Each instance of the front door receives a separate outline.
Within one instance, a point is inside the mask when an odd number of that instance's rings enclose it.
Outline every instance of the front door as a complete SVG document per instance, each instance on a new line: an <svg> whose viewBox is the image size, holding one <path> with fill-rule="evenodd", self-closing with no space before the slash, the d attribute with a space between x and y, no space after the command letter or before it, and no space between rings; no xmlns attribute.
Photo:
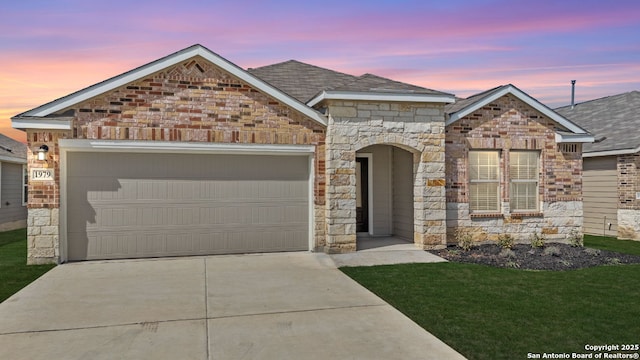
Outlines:
<svg viewBox="0 0 640 360"><path fill-rule="evenodd" d="M356 232L369 232L368 224L369 222L368 215L368 206L369 208L368 199L368 158L356 158Z"/></svg>

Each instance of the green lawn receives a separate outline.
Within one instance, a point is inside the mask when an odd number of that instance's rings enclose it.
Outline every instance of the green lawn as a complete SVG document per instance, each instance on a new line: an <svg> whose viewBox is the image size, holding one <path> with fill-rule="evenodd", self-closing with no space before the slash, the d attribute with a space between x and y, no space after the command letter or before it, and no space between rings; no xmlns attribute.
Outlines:
<svg viewBox="0 0 640 360"><path fill-rule="evenodd" d="M50 265L26 266L27 250L26 229L13 230L15 231L0 232L0 303L42 275L56 265Z"/></svg>
<svg viewBox="0 0 640 360"><path fill-rule="evenodd" d="M606 250L637 255L640 255L640 241L626 240L618 240L614 238L601 236L585 235L584 242L586 247L596 248Z"/></svg>
<svg viewBox="0 0 640 360"><path fill-rule="evenodd" d="M640 336L640 285L640 265L604 266L580 270L559 272L506 269L471 264L449 263L437 263L345 268L341 270L388 302L433 334L470 359L526 359L528 353L585 353L584 346L588 344L637 344ZM614 239L588 237L585 242L589 246L633 253L640 251L640 242L620 242Z"/></svg>

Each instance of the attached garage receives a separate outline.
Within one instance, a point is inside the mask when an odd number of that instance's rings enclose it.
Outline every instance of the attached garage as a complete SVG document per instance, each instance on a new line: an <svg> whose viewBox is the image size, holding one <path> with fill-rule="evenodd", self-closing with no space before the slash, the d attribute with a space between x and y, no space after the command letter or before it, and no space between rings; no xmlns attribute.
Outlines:
<svg viewBox="0 0 640 360"><path fill-rule="evenodd" d="M265 252L310 250L310 154L290 153L283 154L201 153L96 151L79 151L73 148L74 142L70 140L71 150L65 152L66 232L67 261L84 260Z"/></svg>

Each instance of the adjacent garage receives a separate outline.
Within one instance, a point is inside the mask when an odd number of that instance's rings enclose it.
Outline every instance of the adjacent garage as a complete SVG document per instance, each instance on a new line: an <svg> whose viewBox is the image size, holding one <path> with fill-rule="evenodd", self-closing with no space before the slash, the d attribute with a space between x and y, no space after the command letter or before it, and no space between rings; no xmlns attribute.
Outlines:
<svg viewBox="0 0 640 360"><path fill-rule="evenodd" d="M265 252L309 250L310 174L310 155L205 154L141 152L99 152L69 151L66 155L66 226L67 259L71 261L84 260Z"/></svg>

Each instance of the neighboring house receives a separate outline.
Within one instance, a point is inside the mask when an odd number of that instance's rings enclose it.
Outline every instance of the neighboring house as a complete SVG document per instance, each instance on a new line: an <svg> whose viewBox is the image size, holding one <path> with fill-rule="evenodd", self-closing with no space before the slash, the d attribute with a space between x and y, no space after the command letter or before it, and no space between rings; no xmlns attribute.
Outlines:
<svg viewBox="0 0 640 360"><path fill-rule="evenodd" d="M26 194L27 190L26 167L26 163L27 149L26 145L4 135L0 134L0 231L12 230L27 227L27 199Z"/></svg>
<svg viewBox="0 0 640 360"><path fill-rule="evenodd" d="M499 231L512 231L518 238L537 231L559 240L582 225L580 177L581 142L594 140L588 133L510 85L457 103L466 105L446 111L444 107L457 101L453 95L371 75L353 76L294 61L245 70L201 46L196 45L13 117L13 127L27 131L30 175L28 263L61 262L75 260L305 250L333 253L355 251L357 234L411 238L418 248L441 248L447 245L447 227L463 226L494 240ZM468 179L464 165L470 155L474 160L471 168L483 175ZM447 167L453 174L445 174L445 160L450 164L458 155L462 161ZM447 208L456 210L455 219L447 222ZM444 156L450 145L456 156ZM518 180L507 174L522 171Z"/></svg>
<svg viewBox="0 0 640 360"><path fill-rule="evenodd" d="M583 151L584 177L583 183L584 193L584 231L589 234L611 236L626 239L640 240L640 137L637 132L640 127L640 92L634 91L606 97L556 109L559 114L579 124L597 136L594 144L585 144Z"/></svg>

